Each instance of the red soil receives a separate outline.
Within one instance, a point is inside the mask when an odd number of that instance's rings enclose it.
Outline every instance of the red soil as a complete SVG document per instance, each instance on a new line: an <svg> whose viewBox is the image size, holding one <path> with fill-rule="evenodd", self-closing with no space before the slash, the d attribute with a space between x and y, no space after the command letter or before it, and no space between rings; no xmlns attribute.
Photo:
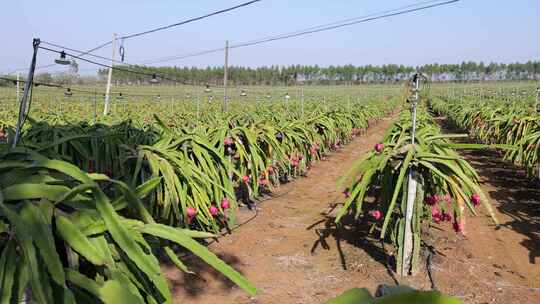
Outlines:
<svg viewBox="0 0 540 304"><path fill-rule="evenodd" d="M221 275L195 258L188 258L186 262L198 275L185 274L173 266L164 266L174 290L175 303L223 304L230 303L320 303L352 287L368 287L373 293L379 283L395 284L393 277L385 266L385 256L378 243L369 237L365 228L348 225L338 228L332 225L334 207L345 199L335 182L362 154L371 149L381 138L392 120L386 119L374 125L364 134L325 161L316 164L306 177L280 187L273 198L260 204L255 218L229 235L210 245L211 249L256 285L259 291L255 297L250 297ZM467 219L467 237L457 236L447 224L434 232L433 240L438 252L433 258L432 269L436 287L443 292L457 296L467 303L540 303L540 254L538 200L540 196L540 187L529 186L525 180L505 180L514 176L515 168L493 161L492 155L466 154L482 176L484 189L491 199L503 226L497 231L485 215ZM406 278L397 278L401 283L428 290L431 285L424 268L418 275ZM243 210L238 215L240 223L256 215L253 211Z"/></svg>

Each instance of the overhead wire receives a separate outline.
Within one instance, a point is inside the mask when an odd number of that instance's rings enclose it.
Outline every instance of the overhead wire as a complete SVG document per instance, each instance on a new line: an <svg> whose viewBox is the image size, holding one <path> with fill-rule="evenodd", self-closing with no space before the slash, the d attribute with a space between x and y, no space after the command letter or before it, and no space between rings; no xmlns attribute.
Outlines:
<svg viewBox="0 0 540 304"><path fill-rule="evenodd" d="M301 30L277 35L269 36L259 39L231 45L230 49L245 47L285 39L326 31L376 20L411 13L458 2L461 0L448 0L446 1L434 0L424 1L388 10L359 17L347 19L308 28ZM77 55L69 53L65 54L74 58L82 60L92 64L111 69L136 74L154 77L159 74L161 79L167 80L179 83L185 84L185 80L180 80L167 77L160 73L148 73L123 67L116 67L91 60L82 57L85 53L79 50L48 42L43 43L59 48L81 53ZM222 51L226 48L221 47L175 57L171 57L160 60L140 62L140 64L153 64L193 57ZM63 52L40 46L40 48L46 50L59 53ZM91 54L91 56L105 60L111 60L105 57ZM120 61L112 61L120 63Z"/></svg>
<svg viewBox="0 0 540 304"><path fill-rule="evenodd" d="M115 62L113 63L124 64L129 64L127 63L122 61L116 60L102 56L88 53L85 51L79 50L65 46L54 43L53 43L46 41L41 41L42 44L46 44L51 46L54 47L78 53L80 53L76 55L80 57L85 56L89 56L100 59Z"/></svg>
<svg viewBox="0 0 540 304"><path fill-rule="evenodd" d="M376 20L410 13L425 10L436 7L452 4L461 1L459 0L449 0L441 2L440 0L430 0L399 7L399 8L392 9L366 15L359 17L351 18L311 27L296 31L269 36L236 44L229 45L229 49L240 48L285 39L321 32L358 24ZM146 60L139 63L143 64L153 64L179 60L224 51L226 47L221 47L181 55L164 57L153 60Z"/></svg>
<svg viewBox="0 0 540 304"><path fill-rule="evenodd" d="M152 29L137 33L126 35L121 36L116 38L116 41L120 40L124 40L156 32L168 29L201 20L206 18L224 13L254 4L263 0L251 0L229 8L223 9L206 14L201 16L195 17L172 24ZM87 55L100 49L112 44L112 40L103 43L81 54L81 56Z"/></svg>
<svg viewBox="0 0 540 304"><path fill-rule="evenodd" d="M69 89L74 92L89 94L102 94L94 91L79 89L64 85L51 83L37 82L33 81L33 85L37 87L38 86L50 87L54 88L63 89ZM170 95L162 95L158 93L154 94L140 94L124 93L119 91L117 92L111 92L111 95L120 95L126 97L156 97L158 94L162 97L176 97L181 95L176 94ZM0 81L1 80L7 81L15 83L18 81L15 79L4 77L0 77ZM26 80L17 80L21 83L26 83Z"/></svg>
<svg viewBox="0 0 540 304"><path fill-rule="evenodd" d="M195 17L172 24L152 29L137 33L126 35L121 36L115 39L117 41L121 40L121 41L132 38L164 30L183 25L204 19L213 16L221 14L241 8L261 1L263 0L252 0L234 6L209 13L201 16ZM79 53L79 56L91 56L102 59L106 57L93 54L92 53L109 45L112 44L112 40L103 43L89 50L85 51L80 51L72 49L70 50ZM45 68L55 65L53 64L49 65L36 67L36 70ZM18 71L23 71L27 68L21 68L7 74L12 74ZM54 44L49 42L45 42L52 46L59 46L58 44ZM106 59L110 61L110 58L106 58Z"/></svg>
<svg viewBox="0 0 540 304"><path fill-rule="evenodd" d="M449 0L441 2L440 0L431 0L416 3L359 17L351 18L308 28L302 30L270 36L237 44L233 44L228 48L232 49L251 46L269 42L311 34L381 19L410 13L450 4L460 1L461 0ZM83 56L90 56L104 60L111 61L111 59L106 57L93 54L79 50L54 43L44 41L43 43L58 48L75 52L80 54L65 54L75 58L96 65L106 68L110 68L125 72L154 77L159 74L160 78L166 80L185 84L185 81L166 77L160 73L148 73L130 69L123 67L116 67L84 58ZM132 64L115 60L111 62L129 65L142 65L160 63L194 57L224 51L225 47L221 47L187 54L179 56L171 56L155 60L149 60L143 61L137 64ZM123 36L117 39L123 39L130 38L191 22L254 3L261 0L250 1L234 7L191 19L171 25L131 35ZM62 52L40 46L41 49L59 53ZM40 68L49 67L55 64L40 67ZM96 47L90 51L96 50ZM101 44L104 46L109 44Z"/></svg>
<svg viewBox="0 0 540 304"><path fill-rule="evenodd" d="M64 53L68 56L99 66L110 69L129 73L146 76L154 78L158 77L161 79L170 81L183 84L186 84L186 81L172 78L166 77L159 73L155 72L149 73L131 69L123 67L118 67L87 59L74 54L45 47L39 45L39 48L47 51L57 53L59 54Z"/></svg>

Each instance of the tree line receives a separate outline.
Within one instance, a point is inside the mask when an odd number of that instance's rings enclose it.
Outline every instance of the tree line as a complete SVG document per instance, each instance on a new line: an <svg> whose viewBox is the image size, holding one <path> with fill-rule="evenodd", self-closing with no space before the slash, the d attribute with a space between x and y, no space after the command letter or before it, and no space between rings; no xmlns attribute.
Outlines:
<svg viewBox="0 0 540 304"><path fill-rule="evenodd" d="M233 66L229 67L229 84L234 85L292 85L301 83L308 84L354 84L387 83L399 82L409 78L416 71L424 73L434 82L506 81L515 80L540 80L540 61L530 61L523 63L488 63L468 61L457 64L427 64L419 66L410 66L393 64L356 66L350 65L321 67L317 65L304 65L247 67ZM154 74L161 83L168 84L175 82L198 85L223 85L224 67L161 67L126 65L113 72L113 79L116 84L131 84L135 85L149 83L152 77L148 75ZM82 76L71 73L52 75L48 73L37 73L36 81L64 84L90 84L106 81L108 69L100 69L95 76L88 75ZM130 73L125 70L141 72L147 75ZM5 81L0 81L0 85L10 85Z"/></svg>
<svg viewBox="0 0 540 304"><path fill-rule="evenodd" d="M428 64L415 67L395 64L355 66L351 65L321 67L317 65L265 66L253 68L233 66L229 68L229 83L236 85L290 85L299 83L314 84L348 84L371 83L386 83L399 82L409 78L416 71L424 73L435 82L453 81L458 82L507 80L531 80L540 79L540 61L529 61L525 63L492 63L474 62L470 61L459 64ZM159 67L137 66L124 66L124 68L150 74L156 74L157 78L161 75L188 84L198 84L221 85L223 81L224 67L208 67L204 68L188 67ZM136 84L148 82L152 77L139 75L120 70L113 70L114 79L122 82ZM98 71L98 76L102 79L106 78L108 71L105 69ZM165 79L161 82L171 82Z"/></svg>

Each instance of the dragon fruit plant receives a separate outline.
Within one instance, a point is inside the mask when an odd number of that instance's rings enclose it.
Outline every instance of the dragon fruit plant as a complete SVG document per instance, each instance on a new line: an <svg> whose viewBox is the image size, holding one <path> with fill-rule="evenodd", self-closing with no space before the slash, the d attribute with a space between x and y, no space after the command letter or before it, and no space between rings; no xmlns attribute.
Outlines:
<svg viewBox="0 0 540 304"><path fill-rule="evenodd" d="M383 141L375 146L373 150L361 157L338 184L348 189L348 195L334 222L339 224L345 215L350 214L357 218L367 214L378 231L380 239L385 239L389 232L392 240L398 251L398 255L402 255L402 249L405 209L407 197L407 172L410 167L418 183L412 224L414 242L413 273L418 265L423 223L439 224L448 223L458 232L463 233L465 229L465 218L467 214L476 215L477 205L482 205L497 224L497 221L489 201L478 185L478 173L453 149L461 145L451 143L448 139L465 136L463 135L444 135L423 106L418 111L418 120L415 146L411 144L411 114L407 111L402 113L399 118L387 131ZM365 204L364 200L368 192L377 188L375 203Z"/></svg>

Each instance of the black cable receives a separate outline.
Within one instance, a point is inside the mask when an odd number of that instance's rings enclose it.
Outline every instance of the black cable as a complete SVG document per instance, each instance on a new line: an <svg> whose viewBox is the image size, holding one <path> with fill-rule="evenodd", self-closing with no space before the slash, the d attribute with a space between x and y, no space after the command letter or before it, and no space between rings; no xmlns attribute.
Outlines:
<svg viewBox="0 0 540 304"><path fill-rule="evenodd" d="M74 88L68 86L57 84L38 82L33 82L34 87L41 86L50 87L62 89L69 89L74 92L83 93L94 95L96 91L91 91ZM172 95L162 95L158 93L154 94L132 94L120 92L111 92L110 95L116 95L121 94L126 97L154 97L159 94L162 97L177 97L182 96L178 94ZM0 80L3 80L12 82L16 82L18 80L4 77L0 77ZM23 83L27 82L24 80L19 80L19 82Z"/></svg>
<svg viewBox="0 0 540 304"><path fill-rule="evenodd" d="M363 16L350 18L329 23L311 27L296 31L282 34L264 37L259 39L246 42L244 43L251 43L257 41L278 37L299 33L301 32L313 30L344 23L354 21L360 19L365 19L371 17L378 16L382 14L386 14L397 11L402 10L413 7L417 7L417 6L429 4L435 2L439 2L442 0L430 0L428 1L420 2L407 5L392 9L382 11L375 13L368 14Z"/></svg>
<svg viewBox="0 0 540 304"><path fill-rule="evenodd" d="M351 18L322 25L308 28L303 30L270 36L233 45L228 48L237 48L251 46L259 44L311 34L330 30L343 27L371 21L405 14L428 9L453 3L460 1L461 0L452 0L441 2L438 0L431 0L408 5L393 9L367 15L361 17ZM144 64L151 64L164 62L183 59L213 53L225 51L225 47L221 47L178 56L173 56L155 60L148 60L141 62Z"/></svg>
<svg viewBox="0 0 540 304"><path fill-rule="evenodd" d="M255 214L251 217L245 221L241 223L236 225L232 228L220 233L211 241L206 244L209 245L215 242L219 239L227 235L252 221L259 215L258 211L259 211L258 205L259 205L266 201L279 198L284 196L292 192L295 189L290 189L290 190L275 196L269 196L263 199L255 201L256 204L255 209Z"/></svg>
<svg viewBox="0 0 540 304"><path fill-rule="evenodd" d="M296 37L304 35L316 33L326 31L343 27L385 18L397 16L440 6L446 5L460 1L461 0L450 0L443 2L429 5L421 6L421 7L403 10L398 12L388 13L378 16L365 18L360 20L345 23L321 28L283 35L262 40L258 41L249 42L241 44L233 45L229 48L236 48L250 46L263 43Z"/></svg>
<svg viewBox="0 0 540 304"><path fill-rule="evenodd" d="M160 74L156 73L150 73L133 70L121 67L116 67L91 60L69 53L48 48L40 46L39 48L48 51L56 53L64 53L69 56L86 62L106 68L129 73L146 76L154 78L158 77L162 79L182 84L186 84L185 80L181 80L165 77Z"/></svg>
<svg viewBox="0 0 540 304"><path fill-rule="evenodd" d="M39 86L39 85L51 87L61 87L60 85L47 83L35 82L33 82L33 84ZM26 81L24 80L20 80L4 77L0 77L0 80L10 81L16 83L17 81L19 82L26 83Z"/></svg>
<svg viewBox="0 0 540 304"><path fill-rule="evenodd" d="M120 61L111 59L106 57L88 53L85 51L83 51L71 48L57 44L45 41L42 41L42 44L46 44L57 48L74 52L79 53L78 55L79 57L87 55L88 56L114 62L120 64L127 64L124 62Z"/></svg>
<svg viewBox="0 0 540 304"><path fill-rule="evenodd" d="M257 2L261 1L263 0L253 0L235 6L217 11L197 17L191 18L180 22L165 26L160 27L142 32L123 36L116 38L116 40L128 39L148 34L160 31L189 23L210 17L216 15L231 11L240 8L250 5ZM112 41L108 41L103 43L92 49L80 55L82 56L87 55L95 51L112 44Z"/></svg>
<svg viewBox="0 0 540 304"><path fill-rule="evenodd" d="M434 249L432 246L428 246L428 255L426 261L426 265L428 277L430 281L432 290L437 290L437 289L434 278L433 279L432 266L432 262L433 256L435 253Z"/></svg>
<svg viewBox="0 0 540 304"><path fill-rule="evenodd" d="M173 24L142 32L134 34L122 36L116 40L123 39L128 39L148 34L182 25L203 19L216 15L231 11L240 8L250 5L257 2L262 0L252 0L226 9L224 9L201 16L193 18Z"/></svg>
<svg viewBox="0 0 540 304"><path fill-rule="evenodd" d="M180 22L150 30L138 33L122 36L115 39L116 41L123 40L140 36L152 33L182 25L196 21L227 12L250 5L254 3L262 1L263 0L253 0L235 6L217 11L210 13L197 17L191 18ZM78 51L71 49L73 51L80 53L79 56L85 56L87 55L99 58L104 58L110 61L110 58L106 58L98 55L90 54L111 44L112 44L112 41L107 41L87 51ZM43 66L35 68L37 69L41 69L53 66L54 64ZM14 70L14 72L22 70L25 70L25 67L20 69ZM51 43L46 43L54 47L55 45ZM67 47L61 47L67 49Z"/></svg>
<svg viewBox="0 0 540 304"><path fill-rule="evenodd" d="M385 257L385 267L389 275L393 280L396 285L400 285L400 283L398 279L396 277L394 273L394 272L390 266L390 257L388 254L383 238L380 238L381 248Z"/></svg>

